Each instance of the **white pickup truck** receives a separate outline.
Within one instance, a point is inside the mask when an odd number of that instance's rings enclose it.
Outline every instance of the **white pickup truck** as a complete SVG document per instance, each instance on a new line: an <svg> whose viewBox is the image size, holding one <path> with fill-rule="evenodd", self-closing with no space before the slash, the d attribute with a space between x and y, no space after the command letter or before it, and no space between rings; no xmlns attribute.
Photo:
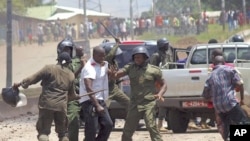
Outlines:
<svg viewBox="0 0 250 141"><path fill-rule="evenodd" d="M225 59L227 63L231 63L239 70L244 81L245 95L245 103L250 105L250 48L249 44L243 43L221 43L217 44L200 44L193 46L190 52L186 62L183 69L178 69L176 66L176 69L162 69L163 75L166 82L168 86L168 90L164 95L164 102L157 102L158 106L166 108L168 111L168 123L174 133L181 133L186 132L190 118L199 117L214 118L214 109L209 106L212 106L205 102L201 96L205 82L208 76L211 69L209 67L212 62L210 58L212 50L216 48L220 48L223 50ZM179 53L176 49L175 55Z"/></svg>

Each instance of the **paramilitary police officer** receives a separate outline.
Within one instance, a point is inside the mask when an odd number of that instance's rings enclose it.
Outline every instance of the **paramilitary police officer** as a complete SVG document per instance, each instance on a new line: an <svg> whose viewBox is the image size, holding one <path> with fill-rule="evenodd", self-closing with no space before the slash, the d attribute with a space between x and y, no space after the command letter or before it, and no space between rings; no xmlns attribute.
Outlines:
<svg viewBox="0 0 250 141"><path fill-rule="evenodd" d="M86 61L84 58L82 60L83 52L83 48L79 46L76 46L72 40L68 39L63 39L58 45L57 49L57 53L66 52L68 52L72 58L72 63L69 64L69 69L73 72L75 76L75 81L74 79L75 84L75 88L76 94L80 95L79 94L79 82L81 69L82 69ZM79 131L79 114L80 108L78 100L74 100L76 101L69 101L68 104L67 114L68 120L68 136L70 141L78 141ZM75 56L73 56L73 49L75 49Z"/></svg>
<svg viewBox="0 0 250 141"><path fill-rule="evenodd" d="M108 107L109 105L110 100L115 100L119 103L126 108L126 111L128 108L130 99L129 98L121 89L120 90L117 84L117 81L112 79L109 79L109 98ZM113 45L109 43L108 42L104 44L103 48L104 48L106 54L105 59L109 64L109 68L114 68L112 69L118 70L118 64L116 60L115 59L118 55L122 54L122 50L119 47L119 43L120 43L119 39L115 39L117 44Z"/></svg>
<svg viewBox="0 0 250 141"><path fill-rule="evenodd" d="M55 124L55 129L58 135L59 141L69 141L66 135L67 127L67 120L66 116L67 108L67 103L71 98L72 100L81 98L75 94L74 85L74 79L75 79L74 75L68 68L68 66L71 62L71 58L69 54L65 52L61 52L58 57L58 64L46 65L40 70L36 73L24 79L19 83L15 83L13 87L17 89L20 85L21 86L26 89L29 85L35 84L41 81L42 91L39 100L39 114L37 123L36 128L38 132L38 137L37 135L39 141L49 141L49 135L51 131L51 127L53 120Z"/></svg>
<svg viewBox="0 0 250 141"><path fill-rule="evenodd" d="M161 66L161 67L169 69L174 68L174 65L169 65L166 63L175 61L173 59L173 48L169 43L169 42L166 38L162 38L162 39L157 40L157 45L158 51L156 53L152 54L151 58L150 59L150 63L157 66Z"/></svg>
<svg viewBox="0 0 250 141"><path fill-rule="evenodd" d="M169 40L165 39L167 38L164 38L157 40L157 43L158 51L151 56L150 60L150 64L161 67L168 69L170 69L174 68L174 65L170 65L166 64L169 62L173 62L173 48L170 44L169 46ZM160 132L167 132L168 130L163 127L163 122L165 117L167 119L166 117L167 113L166 109L158 107L158 127ZM171 128L169 127L168 127L169 129Z"/></svg>
<svg viewBox="0 0 250 141"><path fill-rule="evenodd" d="M123 76L128 75L130 80L131 94L129 107L127 116L122 136L122 141L132 141L132 137L136 129L140 119L143 117L148 131L150 132L150 136L152 141L163 141L160 134L158 129L157 129L155 121L156 117L155 116L155 112L156 100L163 100L162 95L167 91L167 86L162 77L162 73L159 67L152 65L148 63L149 54L147 50L144 46L139 46L133 49L132 58L133 62L126 65L124 67L114 74L114 78L119 78ZM156 82L160 86L158 91L155 86Z"/></svg>

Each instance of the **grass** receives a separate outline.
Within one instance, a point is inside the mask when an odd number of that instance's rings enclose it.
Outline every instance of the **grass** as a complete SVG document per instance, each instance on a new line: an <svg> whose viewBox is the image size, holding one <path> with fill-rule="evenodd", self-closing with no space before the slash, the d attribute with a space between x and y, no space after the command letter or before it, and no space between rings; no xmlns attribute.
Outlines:
<svg viewBox="0 0 250 141"><path fill-rule="evenodd" d="M159 35L155 33L152 33L148 32L144 34L143 35L138 37L138 39L156 40L160 38L166 37L170 41L172 45L178 44L179 41L189 38L194 38L199 43L207 43L209 39L213 38L218 40L219 42L223 42L229 38L231 36L241 31L248 29L250 29L250 25L246 25L242 27L238 28L238 29L231 32L228 31L228 27L226 26L224 32L222 26L217 24L209 24L208 27L208 31L204 32L198 35L188 35L190 36L182 35L183 36L165 35L163 34Z"/></svg>

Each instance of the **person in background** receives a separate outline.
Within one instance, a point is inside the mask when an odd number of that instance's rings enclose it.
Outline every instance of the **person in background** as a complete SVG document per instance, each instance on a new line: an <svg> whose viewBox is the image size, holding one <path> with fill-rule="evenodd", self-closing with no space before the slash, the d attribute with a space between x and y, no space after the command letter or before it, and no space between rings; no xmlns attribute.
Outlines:
<svg viewBox="0 0 250 141"><path fill-rule="evenodd" d="M156 66L158 66L163 67L167 69L171 69L174 68L174 65L169 65L168 62L173 62L173 47L169 44L169 40L165 38L163 38L158 40L157 41L157 45L158 51L152 55L150 59L150 63Z"/></svg>
<svg viewBox="0 0 250 141"><path fill-rule="evenodd" d="M181 64L177 64L177 68L180 69L184 68L186 62L188 58L190 50L192 49L192 46L188 46L186 51L186 55L188 55L183 59L176 60L178 61L176 62Z"/></svg>
<svg viewBox="0 0 250 141"><path fill-rule="evenodd" d="M39 100L39 105L38 103L39 111L38 120L36 124L36 128L38 132L38 136L37 137L39 141L48 141L50 136L52 123L54 120L56 133L58 134L59 141L69 141L67 135L66 136L67 130L67 116L66 118L67 110L67 102L75 99L79 99L79 96L75 94L74 85L74 80L75 78L73 73L68 69L68 65L71 63L71 59L70 55L66 52L62 52L58 57L58 63L44 66L43 68L36 73L24 79L18 83L14 83L13 88L17 88L21 86L26 89L29 85L35 84L41 81L42 91Z"/></svg>
<svg viewBox="0 0 250 141"><path fill-rule="evenodd" d="M40 23L37 28L38 44L38 46L43 46L43 42L44 30L42 25Z"/></svg>
<svg viewBox="0 0 250 141"><path fill-rule="evenodd" d="M125 124L123 131L122 137L122 141L132 141L132 137L138 125L140 119L143 117L148 131L149 131L150 135L152 141L162 141L162 139L158 129L156 125L156 117L155 112L156 100L163 100L162 95L166 92L167 88L167 84L165 82L162 77L162 73L159 67L149 64L148 60L149 56L148 50L143 46L139 46L133 49L132 58L133 62L126 65L124 67L114 74L114 78L117 79L126 75L128 75L130 82L131 91L130 102ZM158 90L155 88L156 82L160 86Z"/></svg>
<svg viewBox="0 0 250 141"><path fill-rule="evenodd" d="M163 38L158 40L157 41L157 45L158 51L151 56L150 60L150 64L160 67L162 67L168 69L172 69L173 67L173 65L169 65L168 62L173 62L173 52L172 48L174 48L169 44L169 40L165 39L167 38ZM159 107L158 108L158 127L159 131L163 132L167 132L168 130L163 127L163 123L165 117L167 121L168 120L167 115L167 110L163 108ZM168 124L168 129L170 129L170 127Z"/></svg>

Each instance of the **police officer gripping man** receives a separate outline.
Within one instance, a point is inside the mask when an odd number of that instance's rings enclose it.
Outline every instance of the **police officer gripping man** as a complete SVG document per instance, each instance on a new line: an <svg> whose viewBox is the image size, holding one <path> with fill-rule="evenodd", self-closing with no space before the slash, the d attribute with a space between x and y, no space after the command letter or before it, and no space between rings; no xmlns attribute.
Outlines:
<svg viewBox="0 0 250 141"><path fill-rule="evenodd" d="M148 131L150 132L150 136L152 141L162 141L162 139L158 129L157 128L155 120L156 119L155 112L156 100L163 100L162 95L167 91L167 86L162 77L162 73L159 67L152 65L148 63L149 54L147 50L144 46L139 46L133 49L132 58L133 62L126 65L124 67L114 74L114 78L119 78L123 76L128 75L130 80L131 94L130 98L130 102L127 116L122 136L122 141L132 141L132 137L136 129L140 119L143 117ZM156 82L161 86L158 92L155 86Z"/></svg>
<svg viewBox="0 0 250 141"><path fill-rule="evenodd" d="M59 43L57 47L57 53L59 54L63 52L65 52L69 53L72 58L72 62L69 64L68 68L73 72L75 76L75 81L74 79L75 84L75 86L74 84L76 94L80 95L79 94L79 86L80 74L81 70L84 66L86 61L84 57L83 59L83 48L80 46L76 46L72 40L66 38ZM69 101L68 104L67 112L68 122L68 136L70 141L78 141L79 131L79 114L80 108L78 100L74 100L76 101ZM76 54L74 55L73 56L73 51Z"/></svg>
<svg viewBox="0 0 250 141"><path fill-rule="evenodd" d="M128 96L121 90L119 88L117 84L117 80L109 79L109 101L111 100L115 100L127 109L130 101ZM116 39L115 37L116 43L117 44L113 45L109 43L105 43L103 47L105 51L106 54L105 59L109 64L109 68L113 68L114 70L118 70L118 64L116 60L115 59L118 55L122 54L122 50L119 47L119 43L120 43L119 39ZM113 118L112 120L114 120ZM109 103L108 104L109 106Z"/></svg>

